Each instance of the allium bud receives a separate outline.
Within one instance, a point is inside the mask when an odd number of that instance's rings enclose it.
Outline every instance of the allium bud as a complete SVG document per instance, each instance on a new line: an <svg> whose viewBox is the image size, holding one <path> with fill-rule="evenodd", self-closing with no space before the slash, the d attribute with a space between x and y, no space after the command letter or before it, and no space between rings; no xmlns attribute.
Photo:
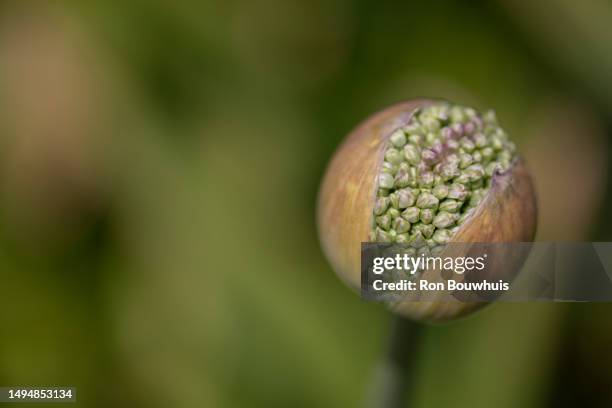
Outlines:
<svg viewBox="0 0 612 408"><path fill-rule="evenodd" d="M383 197L385 196L381 197L377 197L374 208L374 214L377 215L381 215L385 212L389 205L390 200L389 197Z"/></svg>
<svg viewBox="0 0 612 408"><path fill-rule="evenodd" d="M420 212L420 221L424 224L431 224L434 219L434 210L430 209L422 209Z"/></svg>
<svg viewBox="0 0 612 408"><path fill-rule="evenodd" d="M416 206L422 209L429 208L437 208L439 201L439 199L437 198L432 194L428 192L424 191L422 191L420 195L419 195L417 199Z"/></svg>
<svg viewBox="0 0 612 408"><path fill-rule="evenodd" d="M410 207L415 203L415 196L411 189L407 188L403 188L405 189L402 189L397 192L398 202L398 208L403 209Z"/></svg>
<svg viewBox="0 0 612 408"><path fill-rule="evenodd" d="M397 129L390 137L390 140L391 144L397 148L402 148L406 143L406 137L404 133L401 129Z"/></svg>
<svg viewBox="0 0 612 408"><path fill-rule="evenodd" d="M442 213L442 211L453 213L458 212L463 204L462 202L456 200L450 199L448 199L439 204L439 209Z"/></svg>
<svg viewBox="0 0 612 408"><path fill-rule="evenodd" d="M398 234L405 233L409 231L411 227L411 223L400 217L398 217L394 219L393 224L393 228Z"/></svg>
<svg viewBox="0 0 612 408"><path fill-rule="evenodd" d="M449 192L449 187L445 184L439 184L433 187L432 193L435 197L441 200L447 197Z"/></svg>
<svg viewBox="0 0 612 408"><path fill-rule="evenodd" d="M336 153L329 166L321 187L318 206L318 229L324 251L338 275L354 289L360 289L360 244L367 241L406 243L420 251L452 242L527 242L533 240L537 215L535 197L530 176L514 145L499 124L493 110L482 114L471 108L439 101L415 100L396 105L376 113L351 133ZM404 302L391 306L395 312L415 318L431 320L446 320L473 310L482 304L468 303Z"/></svg>
<svg viewBox="0 0 612 408"><path fill-rule="evenodd" d="M416 207L411 207L407 209L402 213L402 217L409 222L414 224L415 223L420 219L420 209Z"/></svg>

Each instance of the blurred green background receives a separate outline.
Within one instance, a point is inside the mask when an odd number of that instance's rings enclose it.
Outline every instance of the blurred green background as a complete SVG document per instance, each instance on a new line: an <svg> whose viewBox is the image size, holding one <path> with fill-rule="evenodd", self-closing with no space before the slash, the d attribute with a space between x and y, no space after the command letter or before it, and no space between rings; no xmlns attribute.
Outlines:
<svg viewBox="0 0 612 408"><path fill-rule="evenodd" d="M381 305L364 303L339 282L320 252L314 222L316 194L326 163L343 136L369 114L397 101L419 96L440 97L481 108L493 107L531 165L538 188L541 212L538 240L612 240L610 141L612 127L612 3L608 1L524 0L411 2L327 0L129 1L11 1L0 2L0 385L76 385L80 407L360 407L387 340L390 316ZM612 405L612 307L605 304L497 304L459 322L425 329L422 346L414 353L418 372L409 403L417 407L604 407Z"/></svg>

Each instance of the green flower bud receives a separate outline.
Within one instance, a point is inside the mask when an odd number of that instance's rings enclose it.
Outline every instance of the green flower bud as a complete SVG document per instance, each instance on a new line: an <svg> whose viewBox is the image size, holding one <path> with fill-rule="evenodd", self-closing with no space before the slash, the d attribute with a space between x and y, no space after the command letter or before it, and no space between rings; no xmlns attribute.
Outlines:
<svg viewBox="0 0 612 408"><path fill-rule="evenodd" d="M430 145L434 144L439 137L436 133L428 132L425 137L426 142Z"/></svg>
<svg viewBox="0 0 612 408"><path fill-rule="evenodd" d="M423 142L423 137L421 134L417 134L413 133L408 136L408 140L411 145L416 146L420 146Z"/></svg>
<svg viewBox="0 0 612 408"><path fill-rule="evenodd" d="M410 177L410 181L409 185L412 187L417 187L418 183L417 182L418 175L417 177L417 171L415 167L411 167L409 173Z"/></svg>
<svg viewBox="0 0 612 408"><path fill-rule="evenodd" d="M470 166L465 170L465 172L469 177L469 181L474 182L480 180L485 174L483 167L479 164L475 164Z"/></svg>
<svg viewBox="0 0 612 408"><path fill-rule="evenodd" d="M393 242L393 236L388 232L378 227L376 229L375 235L377 243L378 242Z"/></svg>
<svg viewBox="0 0 612 408"><path fill-rule="evenodd" d="M406 144L407 140L403 130L399 129L398 128L390 137L390 142L397 148L401 148Z"/></svg>
<svg viewBox="0 0 612 408"><path fill-rule="evenodd" d="M491 146L494 150L499 151L503 149L504 145L503 139L497 135L493 135L491 138Z"/></svg>
<svg viewBox="0 0 612 408"><path fill-rule="evenodd" d="M476 147L473 141L470 139L466 137L465 137L460 140L460 145L463 150L468 153L474 151L475 147Z"/></svg>
<svg viewBox="0 0 612 408"><path fill-rule="evenodd" d="M398 208L402 209L410 207L415 203L415 197L411 189L405 188L401 190L400 189L397 193L398 199Z"/></svg>
<svg viewBox="0 0 612 408"><path fill-rule="evenodd" d="M382 188L389 189L393 187L394 181L393 176L387 173L383 173L385 172L379 174L378 183L379 183L379 187Z"/></svg>
<svg viewBox="0 0 612 408"><path fill-rule="evenodd" d="M488 161L493 157L494 153L493 149L490 147L486 147L481 150L481 153L484 161Z"/></svg>
<svg viewBox="0 0 612 408"><path fill-rule="evenodd" d="M389 205L390 201L388 197L377 197L374 207L374 214L377 215L381 215L385 212Z"/></svg>
<svg viewBox="0 0 612 408"><path fill-rule="evenodd" d="M471 165L473 162L474 161L472 156L471 155L467 153L464 153L460 155L460 160L459 167L462 169L464 169Z"/></svg>
<svg viewBox="0 0 612 408"><path fill-rule="evenodd" d="M431 149L425 149L421 151L421 160L426 163L428 164L434 162L436 158L436 153Z"/></svg>
<svg viewBox="0 0 612 408"><path fill-rule="evenodd" d="M454 182L460 184L466 184L470 182L471 178L470 174L466 171L462 171L459 176L455 178Z"/></svg>
<svg viewBox="0 0 612 408"><path fill-rule="evenodd" d="M476 146L476 147L481 148L485 147L487 144L487 139L485 135L481 133L478 133L473 136L473 140Z"/></svg>
<svg viewBox="0 0 612 408"><path fill-rule="evenodd" d="M404 156L408 163L412 165L416 165L420 163L421 158L420 157L420 149L412 144L411 144L404 146L403 153L404 151Z"/></svg>
<svg viewBox="0 0 612 408"><path fill-rule="evenodd" d="M399 198L396 191L395 193L392 193L388 196L391 207L398 209L399 207Z"/></svg>
<svg viewBox="0 0 612 408"><path fill-rule="evenodd" d="M426 245L425 239L423 236L422 231L418 230L411 235L410 240L410 245L415 248L420 248Z"/></svg>
<svg viewBox="0 0 612 408"><path fill-rule="evenodd" d="M410 235L406 233L398 233L395 238L395 242L400 243L408 243L410 240Z"/></svg>
<svg viewBox="0 0 612 408"><path fill-rule="evenodd" d="M452 162L448 162L450 163L446 163L440 167L440 174L443 180L446 181L450 180L460 175L460 171L458 167L458 163Z"/></svg>
<svg viewBox="0 0 612 408"><path fill-rule="evenodd" d="M449 149L454 151L459 149L460 146L458 141L453 139L451 139L447 141L446 144L448 148Z"/></svg>
<svg viewBox="0 0 612 408"><path fill-rule="evenodd" d="M424 238L428 239L432 237L435 230L435 229L434 225L430 224L421 224L420 229L421 233L422 233Z"/></svg>
<svg viewBox="0 0 612 408"><path fill-rule="evenodd" d="M437 228L446 228L450 226L455 222L455 218L453 214L446 212L439 212L435 217L433 221L433 225Z"/></svg>
<svg viewBox="0 0 612 408"><path fill-rule="evenodd" d="M424 209L420 211L420 221L424 224L429 224L433 221L434 217L434 211L431 209Z"/></svg>
<svg viewBox="0 0 612 408"><path fill-rule="evenodd" d="M392 164L397 165L403 161L402 153L401 152L393 148L391 148L386 151L385 156L386 161Z"/></svg>
<svg viewBox="0 0 612 408"><path fill-rule="evenodd" d="M397 166L392 164L388 162L383 162L382 166L381 167L381 172L387 173L393 175L397 172L398 168Z"/></svg>
<svg viewBox="0 0 612 408"><path fill-rule="evenodd" d="M459 165L460 161L458 154L454 153L449 153L446 157L446 162L448 163L452 163L458 165ZM458 150L458 147L457 148Z"/></svg>
<svg viewBox="0 0 612 408"><path fill-rule="evenodd" d="M432 187L434 182L435 177L433 173L428 171L424 172L419 175L418 182L419 186L426 188Z"/></svg>
<svg viewBox="0 0 612 408"><path fill-rule="evenodd" d="M422 122L424 127L431 132L434 132L440 129L440 122L436 119L432 117L426 117Z"/></svg>
<svg viewBox="0 0 612 408"><path fill-rule="evenodd" d="M401 214L399 210L394 208L389 208L386 213L387 215L393 219L400 217Z"/></svg>
<svg viewBox="0 0 612 408"><path fill-rule="evenodd" d="M411 180L410 177L409 170L400 169L397 173L394 180L394 187L397 188L403 188L409 186Z"/></svg>
<svg viewBox="0 0 612 408"><path fill-rule="evenodd" d="M407 221L411 223L415 223L419 220L420 214L420 209L416 207L410 207L408 208L402 212L402 217Z"/></svg>
<svg viewBox="0 0 612 408"><path fill-rule="evenodd" d="M433 188L432 192L434 196L440 200L444 199L448 195L449 189L445 184L438 184Z"/></svg>
<svg viewBox="0 0 612 408"><path fill-rule="evenodd" d="M398 234L405 233L409 231L411 227L411 223L400 217L393 219L393 228Z"/></svg>
<svg viewBox="0 0 612 408"><path fill-rule="evenodd" d="M464 201L467 197L469 193L465 185L455 183L450 186L449 191L448 198L455 199L455 200Z"/></svg>
<svg viewBox="0 0 612 408"><path fill-rule="evenodd" d="M376 222L378 226L386 231L390 229L391 223L391 218L389 215L385 214L380 216L376 217Z"/></svg>
<svg viewBox="0 0 612 408"><path fill-rule="evenodd" d="M416 206L422 209L427 208L433 209L437 208L439 201L433 194L429 193L421 193L418 197L417 199Z"/></svg>
<svg viewBox="0 0 612 408"><path fill-rule="evenodd" d="M453 199L448 199L439 204L439 211L445 211L450 213L454 213L460 210L462 203Z"/></svg>
<svg viewBox="0 0 612 408"><path fill-rule="evenodd" d="M443 105L436 106L432 106L430 110L433 117L437 119L442 122L448 122L450 118L450 107L446 104L441 104Z"/></svg>
<svg viewBox="0 0 612 408"><path fill-rule="evenodd" d="M445 229L439 229L434 232L432 239L435 243L440 244L445 244L449 242L451 238L452 234L449 230Z"/></svg>
<svg viewBox="0 0 612 408"><path fill-rule="evenodd" d="M511 153L507 151L503 151L498 154L498 160L502 163L511 161L512 157L512 155Z"/></svg>
<svg viewBox="0 0 612 408"><path fill-rule="evenodd" d="M406 134L413 135L424 135L424 131L420 124L418 123L413 122L413 123L406 125L403 129Z"/></svg>

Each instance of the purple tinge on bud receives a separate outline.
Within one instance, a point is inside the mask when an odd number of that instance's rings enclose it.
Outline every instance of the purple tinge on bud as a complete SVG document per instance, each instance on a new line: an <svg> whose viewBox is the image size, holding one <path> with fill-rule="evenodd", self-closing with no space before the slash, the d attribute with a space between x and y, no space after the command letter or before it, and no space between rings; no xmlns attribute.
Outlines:
<svg viewBox="0 0 612 408"><path fill-rule="evenodd" d="M476 125L471 121L469 122L467 122L464 126L464 132L468 135L469 135L473 134L476 129Z"/></svg>
<svg viewBox="0 0 612 408"><path fill-rule="evenodd" d="M450 140L454 138L455 138L456 135L454 131L451 127L447 126L441 129L441 133L442 137L446 140Z"/></svg>
<svg viewBox="0 0 612 408"><path fill-rule="evenodd" d="M443 154L444 148L443 144L438 142L439 143L435 143L432 147L432 149L436 155L436 157L441 157L439 156Z"/></svg>
<svg viewBox="0 0 612 408"><path fill-rule="evenodd" d="M453 178L458 176L460 173L458 166L456 162L445 162L440 168L439 173L443 180L446 181L453 179Z"/></svg>
<svg viewBox="0 0 612 408"><path fill-rule="evenodd" d="M464 184L460 184L456 183L451 185L449 189L448 198L455 199L460 201L464 201L466 198L468 194L468 192Z"/></svg>
<svg viewBox="0 0 612 408"><path fill-rule="evenodd" d="M415 202L415 197L413 193L410 189L406 188L402 189L397 192L398 202L398 206L400 209L404 209L412 206Z"/></svg>
<svg viewBox="0 0 612 408"><path fill-rule="evenodd" d="M452 125L452 128L455 135L455 138L459 138L463 136L464 134L464 127L462 123L456 123Z"/></svg>
<svg viewBox="0 0 612 408"><path fill-rule="evenodd" d="M417 199L416 206L422 209L429 208L437 208L439 201L440 200L433 195L434 194L428 193L421 193L418 197Z"/></svg>
<svg viewBox="0 0 612 408"><path fill-rule="evenodd" d="M458 149L459 149L459 143L458 141L454 139L451 139L446 142L446 146L448 149L449 150L454 151Z"/></svg>
<svg viewBox="0 0 612 408"><path fill-rule="evenodd" d="M409 171L404 169L400 169L397 173L394 180L394 186L397 188L403 188L409 185L410 181L410 178Z"/></svg>
<svg viewBox="0 0 612 408"><path fill-rule="evenodd" d="M427 164L431 165L432 164L436 161L438 155L436 153L433 149L426 149L422 151L421 156L422 160Z"/></svg>
<svg viewBox="0 0 612 408"><path fill-rule="evenodd" d="M421 173L419 177L419 184L421 187L428 188L432 187L435 181L435 176L433 172L429 171L424 171L426 172Z"/></svg>

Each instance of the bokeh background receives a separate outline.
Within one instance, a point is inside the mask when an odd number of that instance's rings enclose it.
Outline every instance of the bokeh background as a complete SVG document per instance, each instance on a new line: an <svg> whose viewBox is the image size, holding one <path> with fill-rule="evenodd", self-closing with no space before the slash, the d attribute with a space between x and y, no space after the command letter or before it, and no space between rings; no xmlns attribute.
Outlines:
<svg viewBox="0 0 612 408"><path fill-rule="evenodd" d="M320 252L314 222L316 194L327 161L346 133L369 114L392 103L417 96L441 97L480 108L493 107L529 162L537 182L541 212L538 240L612 240L610 142L612 127L612 3L604 0L522 0L409 2L350 0L102 1L11 1L0 2L0 385L72 385L78 388L78 407L360 407L387 340L391 317L381 305L364 303L339 282ZM603 304L497 304L459 322L425 329L421 346L414 353L417 370L409 403L416 407L606 407L612 405L612 305Z"/></svg>

